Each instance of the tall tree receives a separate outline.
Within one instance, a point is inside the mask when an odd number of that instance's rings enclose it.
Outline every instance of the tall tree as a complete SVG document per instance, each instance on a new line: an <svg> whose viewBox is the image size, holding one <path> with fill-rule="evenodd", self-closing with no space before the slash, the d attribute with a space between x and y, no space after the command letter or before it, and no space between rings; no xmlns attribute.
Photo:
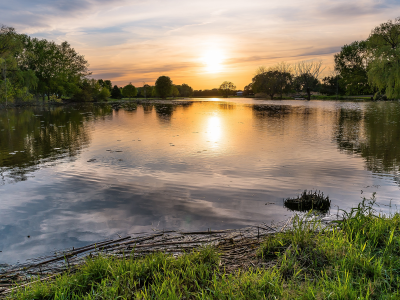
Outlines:
<svg viewBox="0 0 400 300"><path fill-rule="evenodd" d="M156 80L155 85L155 89L159 97L163 98L161 99L165 99L171 94L172 84L172 80L167 76L161 76Z"/></svg>
<svg viewBox="0 0 400 300"><path fill-rule="evenodd" d="M124 87L122 93L124 97L131 99L131 98L136 96L137 94L137 88L130 83Z"/></svg>
<svg viewBox="0 0 400 300"><path fill-rule="evenodd" d="M396 18L395 21L389 20L389 21L378 26L372 31L367 41L367 45L370 51L372 58L368 72L368 76L370 83L386 93L386 96L391 99L400 99L400 18Z"/></svg>
<svg viewBox="0 0 400 300"><path fill-rule="evenodd" d="M121 99L122 98L122 94L120 88L116 85L115 84L111 92L111 98L117 99Z"/></svg>
<svg viewBox="0 0 400 300"><path fill-rule="evenodd" d="M54 42L50 42L44 39L40 40L36 38L31 38L28 36L24 36L23 41L25 46L25 50L21 57L22 63L26 68L34 71L39 80L38 87L38 92L44 97L45 93L49 98L51 94L59 94L63 93L70 95L79 92L79 82L92 73L88 72L88 63L83 56L78 54L70 45L68 42L64 42L59 45Z"/></svg>
<svg viewBox="0 0 400 300"><path fill-rule="evenodd" d="M370 60L370 56L368 52L366 41L356 41L348 45L344 45L339 53L335 54L334 58L335 62L335 69L340 77L340 85L344 87L347 95L360 95L369 94L373 91L368 80L368 65Z"/></svg>
<svg viewBox="0 0 400 300"><path fill-rule="evenodd" d="M15 100L29 100L33 97L30 91L35 89L37 85L37 79L34 73L23 65L20 58L24 52L24 46L22 42L22 35L16 33L14 28L3 26L0 29L0 69L1 73L0 80L0 101L4 101L6 105Z"/></svg>
<svg viewBox="0 0 400 300"><path fill-rule="evenodd" d="M219 88L219 92L223 95L224 98L228 98L228 96L233 94L233 92L236 88L236 87L233 83L228 81L224 81L220 86Z"/></svg>
<svg viewBox="0 0 400 300"><path fill-rule="evenodd" d="M323 70L322 65L322 61L318 62L314 61L302 61L294 64L294 72L296 77L295 80L297 86L300 91L306 92L307 96L307 100L311 100L311 92L317 91L319 85L319 81L318 77Z"/></svg>
<svg viewBox="0 0 400 300"><path fill-rule="evenodd" d="M282 99L283 94L290 92L292 84L292 77L289 72L281 71L275 68L271 68L267 70L263 67L259 67L254 78L252 79L252 83L251 87L255 93L264 93L270 96L272 101L275 94L280 94Z"/></svg>

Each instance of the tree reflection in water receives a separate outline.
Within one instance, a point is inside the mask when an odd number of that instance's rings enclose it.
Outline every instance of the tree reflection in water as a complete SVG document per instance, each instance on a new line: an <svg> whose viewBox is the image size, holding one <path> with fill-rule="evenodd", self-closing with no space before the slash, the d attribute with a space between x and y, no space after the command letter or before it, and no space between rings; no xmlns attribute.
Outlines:
<svg viewBox="0 0 400 300"><path fill-rule="evenodd" d="M112 113L112 108L107 105L84 105L86 106L64 108L60 107L53 107L41 109L36 108L30 109L10 109L0 111L0 171L1 175L0 184L3 184L8 181L13 182L23 181L27 179L28 174L46 165L55 163L61 159L66 158L73 159L81 150L89 145L90 141L90 136L88 132L88 122L99 117L104 117Z"/></svg>
<svg viewBox="0 0 400 300"><path fill-rule="evenodd" d="M390 173L397 178L399 173L400 159L400 103L377 103L368 103L364 110L356 109L349 109L341 108L338 112L335 138L338 145L341 150L351 153L356 153L365 159L367 169L373 172L380 173Z"/></svg>

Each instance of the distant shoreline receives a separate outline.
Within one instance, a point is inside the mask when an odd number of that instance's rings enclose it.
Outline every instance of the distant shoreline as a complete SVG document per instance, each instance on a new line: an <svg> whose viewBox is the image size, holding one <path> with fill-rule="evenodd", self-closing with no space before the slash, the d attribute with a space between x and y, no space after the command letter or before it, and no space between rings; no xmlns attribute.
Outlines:
<svg viewBox="0 0 400 300"><path fill-rule="evenodd" d="M51 106L56 107L61 106L89 104L101 105L116 103L124 103L133 102L137 104L141 104L143 103L148 104L152 103L159 104L175 104L185 102L194 102L198 99L211 99L216 98L222 101L230 99L251 99L265 101L278 101L287 100L306 101L306 99L298 99L286 97L282 99L277 98L272 100L268 98L242 97L236 97L234 96L226 98L213 96L195 96L191 97L166 99L154 98L147 99L141 98L134 98L130 99L126 98L120 99L109 99L108 101L94 102L96 101L88 102L78 102L65 100L61 102L34 101L14 103L11 103L6 106L4 104L0 104L0 109L11 108L38 107L44 107ZM337 98L330 96L313 96L310 101L338 101L361 102L395 102L400 100L373 100L368 97L364 97L350 96L346 97L342 96Z"/></svg>

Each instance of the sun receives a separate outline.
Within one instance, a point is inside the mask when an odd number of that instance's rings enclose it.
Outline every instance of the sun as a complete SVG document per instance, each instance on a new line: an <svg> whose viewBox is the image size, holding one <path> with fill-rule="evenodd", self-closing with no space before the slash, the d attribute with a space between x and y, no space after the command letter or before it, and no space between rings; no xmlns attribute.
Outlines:
<svg viewBox="0 0 400 300"><path fill-rule="evenodd" d="M212 49L207 52L203 57L203 62L206 66L207 71L211 73L217 73L221 71L223 67L222 62L223 64L223 55L221 51L216 49Z"/></svg>

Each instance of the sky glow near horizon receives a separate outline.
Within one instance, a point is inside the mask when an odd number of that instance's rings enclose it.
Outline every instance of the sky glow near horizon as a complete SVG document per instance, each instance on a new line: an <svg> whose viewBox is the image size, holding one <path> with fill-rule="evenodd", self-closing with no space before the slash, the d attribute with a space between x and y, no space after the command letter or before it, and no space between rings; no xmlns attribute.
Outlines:
<svg viewBox="0 0 400 300"><path fill-rule="evenodd" d="M169 75L175 84L187 83L195 89L210 89L219 86L225 79L234 82L239 90L250 83L256 69L260 65L271 66L282 61L292 63L303 60L322 60L326 66L325 75L332 66L334 53L338 52L343 45L367 38L371 30L381 23L399 16L400 2L395 0L378 1L364 0L313 1L309 0L298 1L292 0L274 1L268 0L238 1L216 0L191 1L175 0L118 0L114 1L98 0L0 0L0 23L17 28L17 32L58 42L66 41L89 61L94 78L111 79L113 84L124 85L130 82L137 86L142 86L144 82L152 85L160 75Z"/></svg>

